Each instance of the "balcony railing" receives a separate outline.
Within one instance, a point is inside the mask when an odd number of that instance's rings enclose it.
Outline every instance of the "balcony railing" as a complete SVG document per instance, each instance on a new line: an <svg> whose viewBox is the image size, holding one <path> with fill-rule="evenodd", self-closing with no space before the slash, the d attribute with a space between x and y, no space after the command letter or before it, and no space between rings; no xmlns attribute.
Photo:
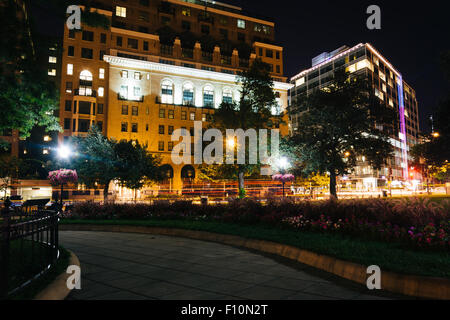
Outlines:
<svg viewBox="0 0 450 320"><path fill-rule="evenodd" d="M249 60L247 59L239 59L239 66L241 67L248 68L249 66Z"/></svg>
<svg viewBox="0 0 450 320"><path fill-rule="evenodd" d="M208 52L202 51L202 57L204 61L211 62L213 61L213 54L210 52Z"/></svg>
<svg viewBox="0 0 450 320"><path fill-rule="evenodd" d="M161 55L172 56L173 56L173 46L170 46L162 44L160 46L160 51Z"/></svg>
<svg viewBox="0 0 450 320"><path fill-rule="evenodd" d="M194 55L194 53L193 49L182 48L182 57L184 58L188 58L193 59Z"/></svg>
<svg viewBox="0 0 450 320"><path fill-rule="evenodd" d="M221 63L225 65L231 65L232 61L232 57L230 56L222 56L221 59Z"/></svg>
<svg viewBox="0 0 450 320"><path fill-rule="evenodd" d="M118 100L123 101L131 101L140 102L144 102L144 96L134 97L136 96L125 96L120 93L118 93Z"/></svg>

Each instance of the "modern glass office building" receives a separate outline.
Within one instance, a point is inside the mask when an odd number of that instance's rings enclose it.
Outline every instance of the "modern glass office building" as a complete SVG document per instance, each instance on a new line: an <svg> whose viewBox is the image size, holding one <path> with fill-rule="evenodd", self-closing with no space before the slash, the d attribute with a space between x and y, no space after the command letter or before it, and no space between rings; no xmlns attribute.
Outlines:
<svg viewBox="0 0 450 320"><path fill-rule="evenodd" d="M347 183L359 189L373 189L384 186L390 181L403 182L409 179L408 167L409 157L409 151L412 146L418 143L419 125L419 112L415 90L405 82L401 73L371 45L361 43L351 48L344 46L333 51L323 53L312 60L312 67L299 73L291 79L291 83L295 85L290 91L290 105L294 105L303 95L307 95L315 89L326 87L333 78L335 70L344 69L351 73L356 73L367 76L374 92L375 96L379 98L381 102L392 108L396 111L398 120L393 125L394 129L390 141L395 148L395 156L389 160L387 167L375 172L369 165L364 157L360 158L357 166L352 174L344 178ZM299 114L290 114L291 133L301 129L298 125Z"/></svg>

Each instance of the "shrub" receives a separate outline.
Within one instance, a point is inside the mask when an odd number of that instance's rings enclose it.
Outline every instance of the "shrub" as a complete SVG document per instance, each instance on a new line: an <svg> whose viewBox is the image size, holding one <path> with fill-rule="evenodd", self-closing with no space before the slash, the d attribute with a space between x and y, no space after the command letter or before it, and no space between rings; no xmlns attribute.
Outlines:
<svg viewBox="0 0 450 320"><path fill-rule="evenodd" d="M415 247L440 248L450 249L450 201L438 203L423 199L383 200L385 199L330 201L313 202L309 201L297 203L288 200L278 201L271 200L265 205L250 199L239 199L224 205L195 205L188 201L164 202L159 202L152 205L146 204L114 204L110 203L102 205L91 202L77 203L65 216L69 218L90 219L158 219L201 220L251 225L260 224L276 227L291 228L319 232L338 232L349 235L386 241L400 241Z"/></svg>

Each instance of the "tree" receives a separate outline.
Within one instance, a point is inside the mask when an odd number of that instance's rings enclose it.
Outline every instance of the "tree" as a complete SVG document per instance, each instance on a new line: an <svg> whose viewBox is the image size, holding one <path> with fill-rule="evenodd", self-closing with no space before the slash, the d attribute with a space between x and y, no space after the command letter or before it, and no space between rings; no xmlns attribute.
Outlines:
<svg viewBox="0 0 450 320"><path fill-rule="evenodd" d="M331 84L326 88L314 91L308 96L300 100L291 111L299 114L299 130L290 138L291 149L294 153L293 157L298 159L302 165L302 169L306 174L315 173L321 174L330 173L330 194L337 198L336 185L336 177L354 168L358 157L365 156L371 166L375 169L379 169L392 154L393 148L389 142L390 133L395 119L393 111L380 104L378 98L374 97L371 87L365 78L352 76L342 71L337 71Z"/></svg>
<svg viewBox="0 0 450 320"><path fill-rule="evenodd" d="M74 168L76 169L79 177L79 181L89 187L94 187L98 185L104 186L104 200L107 201L110 183L116 179L118 174L117 168L119 161L119 159L115 151L116 142L105 137L97 127L93 126L86 137L75 137L73 141L78 154L73 163Z"/></svg>
<svg viewBox="0 0 450 320"><path fill-rule="evenodd" d="M14 157L4 156L0 156L0 192L4 193L4 199L6 199L7 190L11 185L14 179L18 179L19 170L21 163L20 159Z"/></svg>
<svg viewBox="0 0 450 320"><path fill-rule="evenodd" d="M212 127L220 130L225 137L227 129L241 129L245 131L249 129L254 129L257 133L259 129L275 129L281 122L282 116L273 116L272 109L277 106L269 65L256 58L248 70L244 71L238 78L238 84L241 85L240 98L239 102L223 102L215 112L211 125ZM224 178L232 179L236 177L239 181L240 194L245 194L245 188L244 181L245 177L256 175L260 167L260 164L252 165L248 164L232 165L223 164L212 167L204 165L199 168L204 173L217 179ZM248 159L249 146L246 141L246 149ZM225 140L223 144L228 144Z"/></svg>
<svg viewBox="0 0 450 320"><path fill-rule="evenodd" d="M36 63L36 52L40 52L39 42L34 43L26 21L20 20L16 14L16 10L20 10L14 1L6 1L5 6L0 6L0 18L2 22L2 36L0 40L0 88L0 104L3 110L8 110L8 112L2 112L0 119L0 132L13 129L18 130L22 138L28 137L32 129L37 125L45 127L49 131L57 131L61 130L58 119L54 116L58 106L58 96L55 88L47 78L47 73L43 71L42 66Z"/></svg>
<svg viewBox="0 0 450 320"><path fill-rule="evenodd" d="M150 154L147 149L147 146L143 146L137 142L124 140L114 145L114 150L118 159L117 168L117 178L120 184L123 186L136 191L152 181L158 181L162 179L159 168L160 163L160 159Z"/></svg>

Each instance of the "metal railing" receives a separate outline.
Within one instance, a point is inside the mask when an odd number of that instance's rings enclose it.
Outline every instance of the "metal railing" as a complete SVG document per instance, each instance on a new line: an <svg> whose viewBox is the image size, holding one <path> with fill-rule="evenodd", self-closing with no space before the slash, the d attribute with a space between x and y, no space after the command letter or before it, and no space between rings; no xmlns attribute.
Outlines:
<svg viewBox="0 0 450 320"><path fill-rule="evenodd" d="M0 258L0 299L4 299L24 288L32 282L46 273L59 257L58 225L59 217L57 210L45 210L41 208L35 207L10 208L8 203L5 203L5 207L1 210L0 225L0 243L1 247Z"/></svg>

